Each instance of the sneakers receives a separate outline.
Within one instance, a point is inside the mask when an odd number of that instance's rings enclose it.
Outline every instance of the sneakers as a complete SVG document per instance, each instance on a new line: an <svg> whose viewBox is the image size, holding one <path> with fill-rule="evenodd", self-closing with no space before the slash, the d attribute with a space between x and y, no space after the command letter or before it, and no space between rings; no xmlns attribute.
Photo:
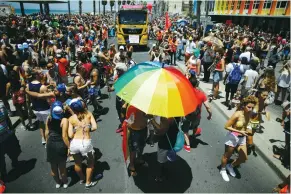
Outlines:
<svg viewBox="0 0 291 194"><path fill-rule="evenodd" d="M224 181L229 182L230 180L228 176L225 168L221 169L220 173Z"/></svg>
<svg viewBox="0 0 291 194"><path fill-rule="evenodd" d="M85 184L86 181L84 180L80 180L80 182L78 183L82 184L80 185Z"/></svg>
<svg viewBox="0 0 291 194"><path fill-rule="evenodd" d="M85 185L85 189L89 189L97 184L97 181L94 181L90 183Z"/></svg>
<svg viewBox="0 0 291 194"><path fill-rule="evenodd" d="M201 135L202 129L203 128L198 127L200 128L197 128L196 133L195 131L195 136Z"/></svg>
<svg viewBox="0 0 291 194"><path fill-rule="evenodd" d="M120 133L124 130L121 128L120 128L116 130L116 133Z"/></svg>
<svg viewBox="0 0 291 194"><path fill-rule="evenodd" d="M230 165L232 164L227 164L226 167L226 169L232 177L236 177L236 174L232 166Z"/></svg>
<svg viewBox="0 0 291 194"><path fill-rule="evenodd" d="M68 188L68 184L63 184L63 188L66 189Z"/></svg>
<svg viewBox="0 0 291 194"><path fill-rule="evenodd" d="M46 142L43 136L42 139L42 144L45 145L46 143Z"/></svg>
<svg viewBox="0 0 291 194"><path fill-rule="evenodd" d="M25 131L26 130L27 130L25 126L22 124L20 125L20 129Z"/></svg>
<svg viewBox="0 0 291 194"><path fill-rule="evenodd" d="M58 189L62 186L60 184L56 184L56 189Z"/></svg>
<svg viewBox="0 0 291 194"><path fill-rule="evenodd" d="M191 149L192 148L188 145L184 145L184 150L189 153Z"/></svg>

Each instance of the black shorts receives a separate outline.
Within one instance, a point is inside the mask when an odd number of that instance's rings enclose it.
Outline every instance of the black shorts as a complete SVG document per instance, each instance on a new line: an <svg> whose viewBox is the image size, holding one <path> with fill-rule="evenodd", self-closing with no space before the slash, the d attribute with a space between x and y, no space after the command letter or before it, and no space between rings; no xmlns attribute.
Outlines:
<svg viewBox="0 0 291 194"><path fill-rule="evenodd" d="M238 88L238 84L233 84L227 83L229 84L226 84L225 88L225 92L227 92L236 93Z"/></svg>
<svg viewBox="0 0 291 194"><path fill-rule="evenodd" d="M128 141L129 151L132 152L136 152L141 153L146 144L147 132L147 128L139 130L134 130L129 128L129 136Z"/></svg>
<svg viewBox="0 0 291 194"><path fill-rule="evenodd" d="M191 120L184 118L182 119L182 123L181 128L184 133L188 133L189 130L193 130L197 129L200 124L200 117L197 117L197 119L191 121Z"/></svg>

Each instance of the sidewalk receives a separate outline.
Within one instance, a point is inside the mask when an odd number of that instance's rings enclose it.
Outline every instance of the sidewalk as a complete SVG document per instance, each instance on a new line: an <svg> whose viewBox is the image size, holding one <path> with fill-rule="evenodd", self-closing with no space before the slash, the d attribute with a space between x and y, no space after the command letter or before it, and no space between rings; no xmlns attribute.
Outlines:
<svg viewBox="0 0 291 194"><path fill-rule="evenodd" d="M280 160L273 158L273 151L274 147L282 148L285 144L285 136L283 132L283 128L281 127L280 123L276 122L276 118L281 118L281 111L279 111L283 109L276 105L272 105L266 110L270 112L271 117L271 121L267 121L263 116L264 123L262 124L263 128L263 133L256 133L254 136L254 142L256 146L256 151L266 162L278 175L279 177L284 178L291 172L282 165ZM220 113L226 117L226 119L230 118L235 111L235 109L230 110L224 105L225 99L225 86L220 82L220 99L215 100L211 102L212 107L215 107ZM212 82L208 83L201 82L200 80L199 87L205 94L208 94L212 87ZM186 69L185 64L177 61L177 65L181 71L185 73ZM252 154L248 157L254 157Z"/></svg>

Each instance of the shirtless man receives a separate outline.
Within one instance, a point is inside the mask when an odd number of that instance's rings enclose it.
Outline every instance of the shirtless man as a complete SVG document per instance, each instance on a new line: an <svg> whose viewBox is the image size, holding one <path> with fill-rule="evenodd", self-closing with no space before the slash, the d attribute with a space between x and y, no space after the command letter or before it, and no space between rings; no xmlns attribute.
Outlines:
<svg viewBox="0 0 291 194"><path fill-rule="evenodd" d="M130 105L127 109L127 114L129 111L131 112L128 119L128 129L130 133L129 136L129 145L130 157L130 162L129 169L132 176L136 176L137 175L135 167L136 160L136 156L137 156L138 162L139 164L146 165L145 161L141 159L143 151L143 150L145 146L147 135L147 119L148 121L146 114L140 110ZM125 103L124 108L126 105Z"/></svg>

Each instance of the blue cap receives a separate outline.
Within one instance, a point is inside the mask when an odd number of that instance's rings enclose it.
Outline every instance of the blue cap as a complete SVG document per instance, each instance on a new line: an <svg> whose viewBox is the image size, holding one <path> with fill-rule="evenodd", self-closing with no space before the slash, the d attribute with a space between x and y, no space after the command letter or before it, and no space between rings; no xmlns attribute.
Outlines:
<svg viewBox="0 0 291 194"><path fill-rule="evenodd" d="M64 117L64 112L62 103L59 101L57 101L53 103L51 107L51 115L53 119L60 120Z"/></svg>
<svg viewBox="0 0 291 194"><path fill-rule="evenodd" d="M25 41L23 44L23 49L27 49L29 46Z"/></svg>
<svg viewBox="0 0 291 194"><path fill-rule="evenodd" d="M70 108L71 107L73 111L82 112L84 109L82 102L80 99L74 98L76 99L71 100L70 104Z"/></svg>
<svg viewBox="0 0 291 194"><path fill-rule="evenodd" d="M62 93L66 92L66 86L63 82L62 84L58 84L57 86L57 90Z"/></svg>
<svg viewBox="0 0 291 194"><path fill-rule="evenodd" d="M70 98L66 100L65 103L66 105L70 106L72 99L70 99Z"/></svg>

